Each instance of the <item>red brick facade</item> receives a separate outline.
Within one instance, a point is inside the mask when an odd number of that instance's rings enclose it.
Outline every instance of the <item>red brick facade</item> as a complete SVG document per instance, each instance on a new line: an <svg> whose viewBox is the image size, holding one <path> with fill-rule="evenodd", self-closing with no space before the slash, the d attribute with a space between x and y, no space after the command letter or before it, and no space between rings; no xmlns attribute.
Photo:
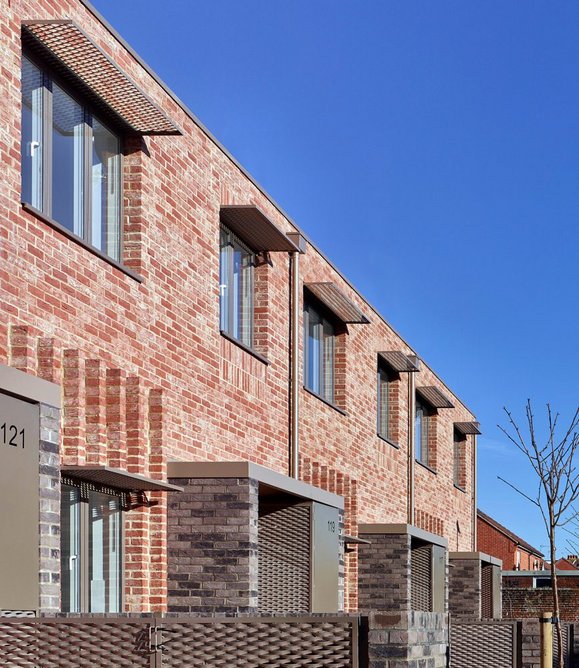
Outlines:
<svg viewBox="0 0 579 668"><path fill-rule="evenodd" d="M502 560L504 570L513 570L532 571L541 570L544 566L543 555L537 550L487 515L479 511L477 518L477 532L478 550Z"/></svg>
<svg viewBox="0 0 579 668"><path fill-rule="evenodd" d="M289 432L289 259L287 253L274 253L256 271L256 351L268 359L268 365L219 334L219 207L228 204L255 204L284 232L296 231L295 225L79 0L13 0L2 5L0 152L3 178L0 187L0 363L60 384L63 397L61 450L63 464L100 463L165 480L167 460L249 460L287 475ZM22 20L72 19L183 131L183 135L126 138L123 149L123 264L143 278L141 283L22 208L20 165L20 85ZM309 245L299 264L303 283L333 281L372 323L347 325L337 337L336 402L341 412L299 388L301 476L307 482L344 496L346 533L356 536L358 523L408 523L409 429L409 373L401 373L391 389L394 446L376 435L376 383L377 351L414 352L314 246ZM432 470L414 465L415 512L411 524L446 537L454 551L473 551L473 436L468 436L461 472L464 492L453 485L453 423L472 421L474 416L423 361L415 384L438 387L455 406L441 410L429 421ZM156 505L126 513L126 608L131 611L166 608L166 499L164 493L152 493ZM347 556L346 602L351 610L357 606L356 548Z"/></svg>

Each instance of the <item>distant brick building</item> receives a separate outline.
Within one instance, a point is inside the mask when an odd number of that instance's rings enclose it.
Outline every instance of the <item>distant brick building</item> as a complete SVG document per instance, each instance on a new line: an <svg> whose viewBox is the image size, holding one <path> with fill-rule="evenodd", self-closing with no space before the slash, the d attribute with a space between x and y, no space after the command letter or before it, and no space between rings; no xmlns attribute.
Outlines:
<svg viewBox="0 0 579 668"><path fill-rule="evenodd" d="M477 533L478 549L492 556L502 560L503 570L523 570L527 571L540 570L544 567L544 555L538 550L508 529L480 510L477 510Z"/></svg>
<svg viewBox="0 0 579 668"><path fill-rule="evenodd" d="M405 606L445 609L444 574L447 547L460 554L475 551L475 452L478 429L474 414L353 286L84 0L15 0L2 4L0 151L3 178L0 184L0 437L0 468L8 501L1 503L0 526L13 545L0 575L14 586L0 603L0 609L88 612L145 611L333 610L358 608L358 573L376 573L373 552L355 541L359 531L405 551L396 576ZM329 551L333 584L316 603L309 578L317 575L309 538ZM429 578L436 558L441 585L433 592L409 591L408 577L416 563ZM281 579L292 600L282 597L276 578ZM25 484L21 482L24 469L37 477ZM22 581L30 584L22 601Z"/></svg>

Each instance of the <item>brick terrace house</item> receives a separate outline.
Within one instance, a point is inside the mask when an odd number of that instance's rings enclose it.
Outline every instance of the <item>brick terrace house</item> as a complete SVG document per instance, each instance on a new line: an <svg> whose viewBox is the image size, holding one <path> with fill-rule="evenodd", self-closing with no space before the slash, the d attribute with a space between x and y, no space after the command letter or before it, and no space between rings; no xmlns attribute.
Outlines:
<svg viewBox="0 0 579 668"><path fill-rule="evenodd" d="M479 509L477 513L478 533L478 546L480 550L502 560L503 568L507 570L537 571L544 569L544 554Z"/></svg>
<svg viewBox="0 0 579 668"><path fill-rule="evenodd" d="M477 424L472 412L348 281L85 0L13 0L2 5L0 156L4 172L0 188L0 476L2 537L10 542L0 569L0 609L85 612L149 611L354 610L364 606L445 610L444 571L448 549L476 558L475 459ZM398 594L376 581L376 568L395 578ZM416 588L420 577L431 580L426 598Z"/></svg>

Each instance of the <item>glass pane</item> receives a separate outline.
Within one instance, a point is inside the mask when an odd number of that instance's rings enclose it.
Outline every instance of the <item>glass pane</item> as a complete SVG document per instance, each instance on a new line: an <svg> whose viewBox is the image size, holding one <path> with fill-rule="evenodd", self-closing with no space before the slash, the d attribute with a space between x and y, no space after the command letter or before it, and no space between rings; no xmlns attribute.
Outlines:
<svg viewBox="0 0 579 668"><path fill-rule="evenodd" d="M52 183L52 217L62 225L79 236L83 237L83 178L83 161L84 117L82 107L78 104L58 86L54 84L52 99L52 169L51 173Z"/></svg>
<svg viewBox="0 0 579 668"><path fill-rule="evenodd" d="M241 256L241 275L239 311L239 315L240 333L239 338L246 346L253 347L253 254L244 250Z"/></svg>
<svg viewBox="0 0 579 668"><path fill-rule="evenodd" d="M89 501L89 539L90 565L89 572L90 612L119 612L121 596L121 517L120 498L100 492L90 492Z"/></svg>
<svg viewBox="0 0 579 668"><path fill-rule="evenodd" d="M80 606L80 492L78 488L62 484L61 491L61 586L62 608L63 612L80 612Z"/></svg>
<svg viewBox="0 0 579 668"><path fill-rule="evenodd" d="M22 126L21 149L22 187L22 200L41 211L43 207L42 178L43 142L43 76L41 70L34 65L27 59L23 57L22 66Z"/></svg>
<svg viewBox="0 0 579 668"><path fill-rule="evenodd" d="M220 330L226 332L230 333L229 310L230 297L229 278L229 272L232 261L232 247L229 243L229 236L226 230L221 229L220 236L219 292L220 298Z"/></svg>
<svg viewBox="0 0 579 668"><path fill-rule="evenodd" d="M231 316L230 329L228 333L249 347L253 346L253 255L235 242L232 248L233 275L229 297L232 303L230 312Z"/></svg>
<svg viewBox="0 0 579 668"><path fill-rule="evenodd" d="M334 330L332 324L325 320L323 322L323 349L322 372L322 379L323 387L322 395L328 402L333 402L334 398Z"/></svg>
<svg viewBox="0 0 579 668"><path fill-rule="evenodd" d="M306 360L306 373L305 384L307 388L318 394L321 394L321 372L322 362L321 357L322 335L322 328L321 321L318 315L315 311L308 309L306 318L307 322L306 341L305 340L306 350L305 358Z"/></svg>
<svg viewBox="0 0 579 668"><path fill-rule="evenodd" d="M415 456L418 461L423 461L422 442L423 444L423 410L421 405L417 403L416 405L415 420L415 431L414 435L415 441Z"/></svg>
<svg viewBox="0 0 579 668"><path fill-rule="evenodd" d="M91 177L92 181L91 204L91 244L114 259L120 260L120 143L119 138L102 125L97 119L93 117L92 126L92 156Z"/></svg>

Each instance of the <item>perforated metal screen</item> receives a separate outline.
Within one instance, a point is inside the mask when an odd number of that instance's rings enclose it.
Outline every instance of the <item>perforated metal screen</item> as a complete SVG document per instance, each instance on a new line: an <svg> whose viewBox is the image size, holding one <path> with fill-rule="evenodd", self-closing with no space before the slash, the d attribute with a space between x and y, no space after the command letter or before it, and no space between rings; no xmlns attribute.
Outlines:
<svg viewBox="0 0 579 668"><path fill-rule="evenodd" d="M564 663L565 668L570 668L570 645L569 641L570 633L569 625L563 624L561 626ZM557 658L558 652L558 639L555 626L553 629L553 668L558 668Z"/></svg>
<svg viewBox="0 0 579 668"><path fill-rule="evenodd" d="M484 619L491 619L493 616L493 569L492 565L482 564L481 567L481 617Z"/></svg>
<svg viewBox="0 0 579 668"><path fill-rule="evenodd" d="M428 544L417 544L412 546L411 551L411 606L414 611L432 611L432 546Z"/></svg>
<svg viewBox="0 0 579 668"><path fill-rule="evenodd" d="M259 612L308 612L310 608L311 538L311 509L309 505L304 504L287 507L265 507L260 510L258 538L259 551L258 572Z"/></svg>
<svg viewBox="0 0 579 668"><path fill-rule="evenodd" d="M516 666L517 648L517 629L516 622L506 622L494 620L492 621L474 623L452 621L450 628L450 668L512 668Z"/></svg>
<svg viewBox="0 0 579 668"><path fill-rule="evenodd" d="M0 619L0 665L4 668L119 668L235 668L358 668L358 617L302 617L214 619L200 618L147 618L131 619L118 617L95 619Z"/></svg>

